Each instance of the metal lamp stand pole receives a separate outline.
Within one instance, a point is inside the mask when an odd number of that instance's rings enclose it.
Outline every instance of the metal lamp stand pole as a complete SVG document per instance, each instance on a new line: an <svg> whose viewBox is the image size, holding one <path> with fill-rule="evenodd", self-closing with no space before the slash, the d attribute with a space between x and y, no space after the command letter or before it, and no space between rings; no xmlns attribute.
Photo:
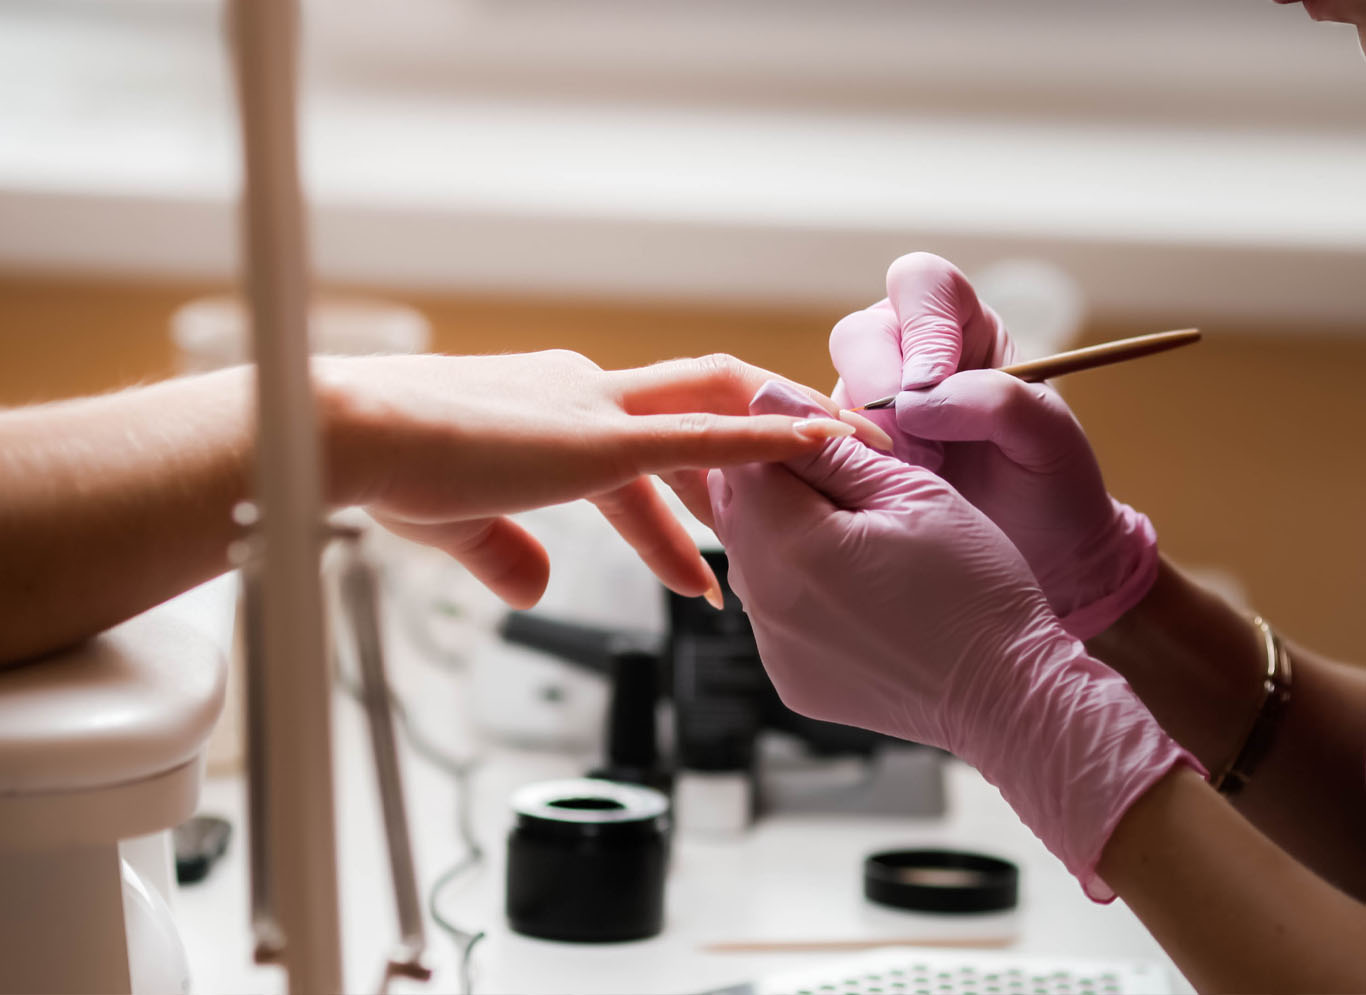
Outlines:
<svg viewBox="0 0 1366 995"><path fill-rule="evenodd" d="M304 205L299 179L296 124L299 12L297 0L230 0L228 15L236 72L244 160L243 221L244 271L253 332L257 404L256 495L260 514L257 535L261 550L259 644L263 662L255 694L262 706L256 718L268 747L264 752L265 790L260 793L265 838L251 843L269 848L270 922L257 922L260 960L277 960L285 967L291 992L321 995L343 991L338 898L330 717L331 685L326 656L319 568L324 535L319 427L309 373L307 324L309 287Z"/></svg>

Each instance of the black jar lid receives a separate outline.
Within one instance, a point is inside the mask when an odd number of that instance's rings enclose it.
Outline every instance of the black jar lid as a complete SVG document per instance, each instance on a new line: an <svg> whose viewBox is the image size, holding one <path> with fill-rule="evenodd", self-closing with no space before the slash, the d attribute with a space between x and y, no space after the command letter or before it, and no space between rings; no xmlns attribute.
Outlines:
<svg viewBox="0 0 1366 995"><path fill-rule="evenodd" d="M864 895L871 901L896 908L935 913L984 913L1012 909L1018 904L1018 867L1009 861L978 853L932 849L883 851L868 856L864 863Z"/></svg>
<svg viewBox="0 0 1366 995"><path fill-rule="evenodd" d="M576 778L530 785L515 793L512 802L518 830L539 835L592 839L652 838L667 832L670 824L670 806L667 796L652 788L594 778Z"/></svg>

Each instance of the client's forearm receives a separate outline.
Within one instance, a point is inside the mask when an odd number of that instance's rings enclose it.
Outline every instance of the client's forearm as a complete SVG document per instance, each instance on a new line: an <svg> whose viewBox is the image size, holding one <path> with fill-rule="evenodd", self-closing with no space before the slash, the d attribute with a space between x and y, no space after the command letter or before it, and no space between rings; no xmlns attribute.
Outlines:
<svg viewBox="0 0 1366 995"><path fill-rule="evenodd" d="M1270 748L1249 783L1232 798L1235 807L1280 846L1334 884L1359 897L1366 897L1366 863L1361 860L1361 842L1366 832L1366 671L1329 662L1296 646L1290 646L1293 682L1289 703L1276 725ZM1164 560L1157 582L1144 601L1108 630L1088 643L1088 650L1124 675L1168 732L1197 756L1213 773L1223 770L1241 747L1262 701L1267 662L1264 641L1248 619L1220 598L1195 584Z"/></svg>
<svg viewBox="0 0 1366 995"><path fill-rule="evenodd" d="M227 567L226 550L232 535L230 508L246 495L251 448L248 369L239 368L99 397L0 412L0 662L12 661L73 643L211 577Z"/></svg>

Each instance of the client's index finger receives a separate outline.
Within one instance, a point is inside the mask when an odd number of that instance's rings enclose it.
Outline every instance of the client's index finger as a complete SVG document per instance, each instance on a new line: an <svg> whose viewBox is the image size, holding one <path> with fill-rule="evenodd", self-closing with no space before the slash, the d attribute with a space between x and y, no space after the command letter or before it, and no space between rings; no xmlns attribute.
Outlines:
<svg viewBox="0 0 1366 995"><path fill-rule="evenodd" d="M661 473L685 469L703 469L753 462L780 462L808 452L827 438L849 430L838 419L810 419L773 415L723 415L689 412L680 414L644 415L631 419L623 444L637 474ZM829 425L828 434L822 434L817 423ZM798 428L805 420L809 425Z"/></svg>
<svg viewBox="0 0 1366 995"><path fill-rule="evenodd" d="M835 401L819 391L728 355L717 354L698 358L668 360L645 367L613 371L608 374L616 382L621 405L628 413L641 415L682 413L697 411L728 415L746 414L752 398L765 383L774 380L785 382L806 395L814 403L833 416L840 410Z"/></svg>

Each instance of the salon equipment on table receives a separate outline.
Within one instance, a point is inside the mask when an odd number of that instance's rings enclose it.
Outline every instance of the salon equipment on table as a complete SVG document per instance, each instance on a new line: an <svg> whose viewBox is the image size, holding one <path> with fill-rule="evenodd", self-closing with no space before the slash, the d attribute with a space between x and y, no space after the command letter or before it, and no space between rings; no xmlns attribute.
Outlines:
<svg viewBox="0 0 1366 995"><path fill-rule="evenodd" d="M870 901L892 908L941 914L970 914L999 912L1015 908L1018 903L1019 871L1016 865L1003 859L979 853L937 849L879 851L869 855L864 862L864 895Z"/></svg>
<svg viewBox="0 0 1366 995"><path fill-rule="evenodd" d="M1030 383L1042 382L1055 377L1122 362L1170 350L1200 341L1201 333L1197 328L1157 333L1113 341L1003 367L999 370ZM893 394L869 402L853 410L873 410L892 407L895 403L897 395Z"/></svg>
<svg viewBox="0 0 1366 995"><path fill-rule="evenodd" d="M509 835L506 878L506 910L510 926L519 933L544 939L592 943L637 940L656 935L663 928L665 880L668 866L671 825L669 801L664 793L644 786L584 778L531 784L519 790L511 800L516 822Z"/></svg>
<svg viewBox="0 0 1366 995"><path fill-rule="evenodd" d="M376 568L362 545L363 529L337 517L326 523L324 532L340 555L339 598L347 630L338 633L353 655L358 672L354 693L365 710L384 825L399 937L384 965L383 988L394 976L426 981L432 972L425 962L426 938L397 751L391 693L386 675L380 625ZM244 659L247 688L246 710L251 918L257 963L277 963L284 952L279 915L280 901L275 886L277 856L265 828L271 815L265 764L273 746L263 720L259 689L264 686L261 617L263 600L259 537L259 511L248 501L234 508L234 518L245 534L230 547L230 560L240 568Z"/></svg>
<svg viewBox="0 0 1366 995"><path fill-rule="evenodd" d="M663 674L661 640L644 632L615 631L601 627L568 622L529 612L510 612L503 620L498 631L509 643L545 652L589 672L605 676L611 683L611 695L606 718L604 764L587 772L592 777L651 786L669 791L671 783L668 771L660 765L656 707L661 699Z"/></svg>
<svg viewBox="0 0 1366 995"><path fill-rule="evenodd" d="M509 613L499 628L508 642L546 652L582 669L608 676L612 681L605 764L592 774L674 789L676 818L681 831L739 831L761 811L939 815L945 811L938 752L864 730L806 718L784 706L764 671L746 615L726 583L726 555L716 548L701 551L723 585L724 608L719 612L699 600L668 593L668 634L664 637L584 625L527 612ZM673 754L667 765L660 761L654 717L659 698L671 699Z"/></svg>

